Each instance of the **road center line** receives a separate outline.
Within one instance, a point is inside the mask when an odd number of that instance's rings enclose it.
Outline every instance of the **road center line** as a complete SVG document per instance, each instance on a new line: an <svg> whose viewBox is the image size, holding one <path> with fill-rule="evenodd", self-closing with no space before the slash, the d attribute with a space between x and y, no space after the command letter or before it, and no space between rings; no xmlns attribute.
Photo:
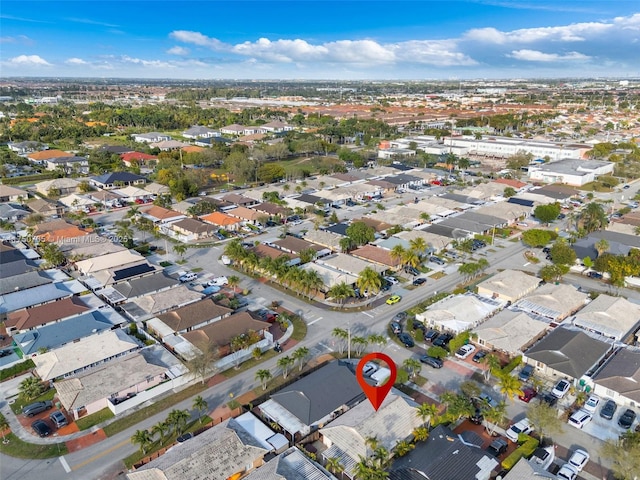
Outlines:
<svg viewBox="0 0 640 480"><path fill-rule="evenodd" d="M131 444L130 439L127 439L109 448L78 464L73 466L71 469L75 471L83 467L116 450L123 447L128 444Z"/></svg>

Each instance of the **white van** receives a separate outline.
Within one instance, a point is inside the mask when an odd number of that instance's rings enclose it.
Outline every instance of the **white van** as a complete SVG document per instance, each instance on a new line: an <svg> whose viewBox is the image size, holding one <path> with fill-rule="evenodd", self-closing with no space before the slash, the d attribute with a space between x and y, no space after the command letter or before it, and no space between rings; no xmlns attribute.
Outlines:
<svg viewBox="0 0 640 480"><path fill-rule="evenodd" d="M374 381L376 382L374 386L380 386L386 383L387 379L389 379L391 373L390 369L389 369L385 367L380 367L376 372L372 374L370 378Z"/></svg>

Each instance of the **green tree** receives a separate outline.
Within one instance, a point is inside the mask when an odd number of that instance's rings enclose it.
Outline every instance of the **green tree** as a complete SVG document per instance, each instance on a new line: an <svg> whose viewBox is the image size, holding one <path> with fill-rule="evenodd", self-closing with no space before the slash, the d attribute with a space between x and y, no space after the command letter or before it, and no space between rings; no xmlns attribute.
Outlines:
<svg viewBox="0 0 640 480"><path fill-rule="evenodd" d="M365 223L360 221L354 221L346 230L346 234L353 242L356 246L364 245L375 240L375 229L369 226Z"/></svg>
<svg viewBox="0 0 640 480"><path fill-rule="evenodd" d="M522 242L526 245L532 247L543 247L551 241L553 237L553 232L547 230L539 229L531 229L523 232L521 236Z"/></svg>
<svg viewBox="0 0 640 480"><path fill-rule="evenodd" d="M199 395L194 398L192 405L194 409L198 411L199 415L199 418L201 421L206 412L208 408L208 404L207 403L203 398L203 397Z"/></svg>
<svg viewBox="0 0 640 480"><path fill-rule="evenodd" d="M421 363L417 360L413 358L408 358L403 361L403 366L409 375L411 379L412 379L421 372Z"/></svg>
<svg viewBox="0 0 640 480"><path fill-rule="evenodd" d="M563 239L558 239L552 246L550 252L551 257L553 264L558 265L566 265L570 266L574 264L577 257L575 252L567 242Z"/></svg>
<svg viewBox="0 0 640 480"><path fill-rule="evenodd" d="M516 195L517 194L516 190L512 187L507 187L504 189L503 196L506 198L510 198Z"/></svg>
<svg viewBox="0 0 640 480"><path fill-rule="evenodd" d="M437 346L432 346L427 349L427 355L428 355L432 357L441 359L445 358L448 354L447 350L441 347Z"/></svg>
<svg viewBox="0 0 640 480"><path fill-rule="evenodd" d="M172 251L173 249L174 253L180 256L181 261L183 260L187 250L187 246L181 243L177 243L172 246Z"/></svg>
<svg viewBox="0 0 640 480"><path fill-rule="evenodd" d="M66 263L66 259L64 255L60 249L57 244L46 242L41 242L39 245L39 249L42 257L48 267L52 268L60 266Z"/></svg>
<svg viewBox="0 0 640 480"><path fill-rule="evenodd" d="M579 226L586 231L587 234L605 228L608 222L605 210L600 203L590 202L583 209L578 222Z"/></svg>
<svg viewBox="0 0 640 480"><path fill-rule="evenodd" d="M343 304L346 299L355 296L354 288L344 282L342 282L332 286L328 291L327 296L336 300L340 303Z"/></svg>
<svg viewBox="0 0 640 480"><path fill-rule="evenodd" d="M169 412L167 419L168 424L171 425L175 432L181 435L190 417L190 416L187 410L174 409Z"/></svg>
<svg viewBox="0 0 640 480"><path fill-rule="evenodd" d="M340 462L340 458L338 457L329 457L326 462L325 467L328 471L335 475L339 475L344 471L344 467Z"/></svg>
<svg viewBox="0 0 640 480"><path fill-rule="evenodd" d="M406 441L401 441L396 444L394 451L398 457L402 457L409 453L410 451L414 449L414 445Z"/></svg>
<svg viewBox="0 0 640 480"><path fill-rule="evenodd" d="M569 270L568 266L564 265L546 265L540 269L539 274L540 278L546 282L559 281Z"/></svg>
<svg viewBox="0 0 640 480"><path fill-rule="evenodd" d="M624 433L616 440L607 440L600 450L600 455L604 458L609 459L612 464L611 468L617 478L621 480L636 480L638 472L640 472L640 432L633 432L629 431Z"/></svg>
<svg viewBox="0 0 640 480"><path fill-rule="evenodd" d="M460 388L461 392L468 397L473 398L479 396L481 392L481 388L475 381L468 380L461 383Z"/></svg>
<svg viewBox="0 0 640 480"><path fill-rule="evenodd" d="M18 388L21 397L28 401L36 398L42 394L44 390L44 385L40 379L32 376L30 376L21 381Z"/></svg>
<svg viewBox="0 0 640 480"><path fill-rule="evenodd" d="M262 386L262 390L266 390L268 381L272 378L272 375L270 371L266 369L262 369L257 371L255 375L256 379L260 381Z"/></svg>
<svg viewBox="0 0 640 480"><path fill-rule="evenodd" d="M519 379L509 374L501 375L499 379L499 388L501 392L506 398L511 399L518 395L522 395L521 384Z"/></svg>
<svg viewBox="0 0 640 480"><path fill-rule="evenodd" d="M557 203L554 204L542 205L537 206L534 210L534 216L544 224L548 224L552 222L557 219L561 211L561 206Z"/></svg>
<svg viewBox="0 0 640 480"><path fill-rule="evenodd" d="M148 446L152 443L152 438L150 434L147 430L136 430L136 432L131 436L131 442L140 446L140 452L144 455L146 455L146 450Z"/></svg>
<svg viewBox="0 0 640 480"><path fill-rule="evenodd" d="M507 415L506 402L499 402L496 406L492 407L488 406L487 408L483 409L483 414L486 420L485 424L485 428L491 437L493 436L496 426L500 425L503 422Z"/></svg>
<svg viewBox="0 0 640 480"><path fill-rule="evenodd" d="M9 429L10 426L6 418L3 414L0 413L0 432L2 432L2 443L5 444L9 443L9 442L5 437L7 429Z"/></svg>
<svg viewBox="0 0 640 480"><path fill-rule="evenodd" d="M298 365L300 372L305 365L306 360L309 355L310 351L307 347L300 347L292 353L292 357Z"/></svg>
<svg viewBox="0 0 640 480"><path fill-rule="evenodd" d="M594 246L598 254L598 256L600 256L607 251L610 247L609 243L606 239L602 238L596 242Z"/></svg>
<svg viewBox="0 0 640 480"><path fill-rule="evenodd" d="M422 421L424 426L428 429L432 420L436 416L438 412L438 408L436 404L432 403L423 403L418 406L417 410L417 414Z"/></svg>
<svg viewBox="0 0 640 480"><path fill-rule="evenodd" d="M364 352L366 348L368 345L368 339L365 337L357 336L353 336L351 339L351 344L352 344L355 351L356 356L361 356Z"/></svg>
<svg viewBox="0 0 640 480"><path fill-rule="evenodd" d="M288 356L283 356L278 359L277 364L278 367L281 368L282 372L283 378L286 379L290 371L293 367L295 363L294 359Z"/></svg>
<svg viewBox="0 0 640 480"><path fill-rule="evenodd" d="M380 290L382 286L382 280L381 275L372 268L368 266L361 271L356 281L357 286L361 292L367 291L371 294L377 294Z"/></svg>
<svg viewBox="0 0 640 480"><path fill-rule="evenodd" d="M348 331L344 329L336 327L332 331L332 336L336 338L338 342L338 347L340 354L343 354L347 346L348 341L350 336Z"/></svg>
<svg viewBox="0 0 640 480"><path fill-rule="evenodd" d="M551 406L545 402L537 402L530 405L527 410L527 416L540 436L541 441L547 436L562 433L562 423L558 421L558 412L556 408Z"/></svg>
<svg viewBox="0 0 640 480"><path fill-rule="evenodd" d="M169 426L166 422L162 421L160 421L152 427L151 431L151 435L155 437L157 434L161 444L164 443L164 437L165 433L169 430Z"/></svg>
<svg viewBox="0 0 640 480"><path fill-rule="evenodd" d="M484 357L481 361L486 367L484 371L485 379L489 380L489 376L493 373L496 377L501 368L500 360L498 356L492 353Z"/></svg>

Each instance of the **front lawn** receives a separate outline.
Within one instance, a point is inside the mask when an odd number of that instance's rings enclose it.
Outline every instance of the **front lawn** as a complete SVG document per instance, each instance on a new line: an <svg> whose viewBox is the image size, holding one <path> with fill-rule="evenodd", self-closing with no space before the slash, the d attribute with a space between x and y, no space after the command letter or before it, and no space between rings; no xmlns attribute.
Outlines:
<svg viewBox="0 0 640 480"><path fill-rule="evenodd" d="M42 459L59 457L68 453L68 451L65 443L47 444L42 445L38 444L33 444L25 442L12 433L8 433L5 438L9 443L0 442L0 453L18 458L31 459Z"/></svg>
<svg viewBox="0 0 640 480"><path fill-rule="evenodd" d="M24 406L40 401L52 401L56 393L55 389L51 388L36 398L31 400L25 400L20 396L16 397L15 403L10 404L12 411L17 415L21 414Z"/></svg>
<svg viewBox="0 0 640 480"><path fill-rule="evenodd" d="M76 421L79 430L86 430L107 420L114 417L113 412L109 408L106 408L94 413L81 418Z"/></svg>

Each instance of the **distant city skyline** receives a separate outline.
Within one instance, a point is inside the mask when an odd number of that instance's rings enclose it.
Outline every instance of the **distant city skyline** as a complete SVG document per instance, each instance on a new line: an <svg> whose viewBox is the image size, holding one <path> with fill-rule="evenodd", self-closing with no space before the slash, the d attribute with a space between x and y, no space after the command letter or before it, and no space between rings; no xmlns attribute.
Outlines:
<svg viewBox="0 0 640 480"><path fill-rule="evenodd" d="M2 77L77 77L207 79L419 80L423 79L615 77L640 77L640 6L636 0L605 1L488 0L444 1L356 1L334 2L320 0L195 2L143 1L8 1L4 1L0 15L0 68Z"/></svg>

